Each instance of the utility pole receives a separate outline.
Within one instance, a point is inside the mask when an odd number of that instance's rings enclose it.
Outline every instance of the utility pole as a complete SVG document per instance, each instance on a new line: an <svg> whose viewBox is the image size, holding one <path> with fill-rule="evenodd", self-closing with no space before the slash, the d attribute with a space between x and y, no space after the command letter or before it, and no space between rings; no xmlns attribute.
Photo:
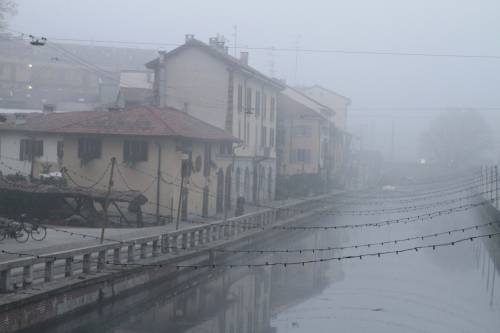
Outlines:
<svg viewBox="0 0 500 333"><path fill-rule="evenodd" d="M494 168L495 176L495 206L498 210L498 167L496 164Z"/></svg>
<svg viewBox="0 0 500 333"><path fill-rule="evenodd" d="M493 185L494 179L494 167L492 166L490 166L490 193L491 201L495 200L494 199L494 194L495 196L494 189L494 183Z"/></svg>
<svg viewBox="0 0 500 333"><path fill-rule="evenodd" d="M181 165L181 180L179 196L178 206L176 222L176 230L180 229L179 228L180 218L181 206L183 199L183 190L185 171L185 164L184 160L182 160Z"/></svg>
<svg viewBox="0 0 500 333"><path fill-rule="evenodd" d="M158 142L158 155L157 176L157 183L156 204L156 223L159 224L160 220L160 197L161 177L161 169L162 149L161 144L162 143Z"/></svg>
<svg viewBox="0 0 500 333"><path fill-rule="evenodd" d="M35 153L35 144L36 142L34 138L30 138L29 142L28 140L29 145L30 161L30 182L33 182L34 176L34 171Z"/></svg>
<svg viewBox="0 0 500 333"><path fill-rule="evenodd" d="M116 159L117 158L113 157L111 159L111 165L110 176L108 184L108 187L103 207L104 211L104 221L102 226L100 242L102 245L104 238L105 228L107 227L108 221L108 213L109 199L111 192L113 184L113 178Z"/></svg>

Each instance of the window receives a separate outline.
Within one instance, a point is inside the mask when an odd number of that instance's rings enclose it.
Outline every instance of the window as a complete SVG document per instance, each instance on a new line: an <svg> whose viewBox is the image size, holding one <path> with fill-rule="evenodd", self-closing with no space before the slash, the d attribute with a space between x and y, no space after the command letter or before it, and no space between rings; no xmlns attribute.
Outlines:
<svg viewBox="0 0 500 333"><path fill-rule="evenodd" d="M275 137L274 128L270 128L270 135L269 133L270 145L272 147L274 147L275 141Z"/></svg>
<svg viewBox="0 0 500 333"><path fill-rule="evenodd" d="M275 111L276 105L275 98L273 97L271 97L270 115L270 120L273 121L274 121L275 117Z"/></svg>
<svg viewBox="0 0 500 333"><path fill-rule="evenodd" d="M98 159L101 157L102 145L100 138L80 138L78 141L78 157L82 160L88 161L94 159Z"/></svg>
<svg viewBox="0 0 500 333"><path fill-rule="evenodd" d="M242 112L243 106L243 89L241 84L238 85L237 96L237 108L238 112Z"/></svg>
<svg viewBox="0 0 500 333"><path fill-rule="evenodd" d="M139 141L125 140L124 143L123 157L124 161L129 162L139 162L148 160L148 141Z"/></svg>
<svg viewBox="0 0 500 333"><path fill-rule="evenodd" d="M203 173L205 177L206 177L210 176L211 164L211 145L209 144L205 144L204 149L204 168Z"/></svg>
<svg viewBox="0 0 500 333"><path fill-rule="evenodd" d="M266 112L267 114L267 97L265 93L264 93L262 97L263 102L262 103L262 116L264 120L265 120L267 116Z"/></svg>
<svg viewBox="0 0 500 333"><path fill-rule="evenodd" d="M250 124L251 123L247 122L246 127L246 139L245 139L248 144L250 143Z"/></svg>
<svg viewBox="0 0 500 333"><path fill-rule="evenodd" d="M267 145L267 128L264 126L262 126L261 131L261 146L264 147Z"/></svg>
<svg viewBox="0 0 500 333"><path fill-rule="evenodd" d="M245 108L245 112L250 113L252 112L252 90L251 88L247 88L246 91L246 97Z"/></svg>
<svg viewBox="0 0 500 333"><path fill-rule="evenodd" d="M220 143L219 151L220 155L231 155L232 153L232 144L230 143L222 143L221 145Z"/></svg>
<svg viewBox="0 0 500 333"><path fill-rule="evenodd" d="M22 161L30 160L33 158L39 157L43 155L43 141L41 140L27 139L22 139L20 142L20 158L18 158Z"/></svg>
<svg viewBox="0 0 500 333"><path fill-rule="evenodd" d="M255 114L257 118L260 114L261 106L261 93L258 91L256 91L255 96Z"/></svg>
<svg viewBox="0 0 500 333"><path fill-rule="evenodd" d="M58 141L57 144L57 156L59 160L62 160L64 155L64 142L62 141Z"/></svg>
<svg viewBox="0 0 500 333"><path fill-rule="evenodd" d="M309 163L311 159L311 151L308 149L295 149L291 151L290 159L290 163Z"/></svg>

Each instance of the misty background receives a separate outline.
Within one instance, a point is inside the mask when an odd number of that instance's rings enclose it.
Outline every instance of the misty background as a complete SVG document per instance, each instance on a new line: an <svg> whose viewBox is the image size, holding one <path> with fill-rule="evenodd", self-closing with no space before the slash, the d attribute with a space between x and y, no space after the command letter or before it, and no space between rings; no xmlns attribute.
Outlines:
<svg viewBox="0 0 500 333"><path fill-rule="evenodd" d="M500 55L500 44L498 39L500 2L495 0L469 1L465 0L415 1L388 0L382 1L233 1L186 1L178 2L151 0L94 0L78 1L56 0L18 0L18 14L9 19L9 28L51 39L95 40L94 45L124 46L168 50L183 42L185 34L192 33L205 42L217 32L227 39L233 54L235 39L237 47L250 47L250 65L274 77L285 79L289 85L305 85L320 84L348 97L352 100L348 118L349 129L355 136L354 146L383 151L387 159L391 157L392 128L394 127L394 159L413 161L422 158L419 146L423 131L429 128L431 120L444 109L475 109L481 112L492 129L495 137L491 147L497 152L500 141L497 134L500 121L500 59L426 56L404 56L300 51L305 50L328 50L394 52L467 55ZM255 50L255 48L280 48L288 51ZM122 42L150 42L154 44L128 44Z"/></svg>

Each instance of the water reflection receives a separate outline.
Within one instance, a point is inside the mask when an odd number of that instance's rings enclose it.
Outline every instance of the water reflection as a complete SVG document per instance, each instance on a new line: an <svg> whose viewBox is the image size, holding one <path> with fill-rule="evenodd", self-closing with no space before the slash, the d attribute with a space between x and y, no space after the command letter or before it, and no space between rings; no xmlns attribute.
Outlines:
<svg viewBox="0 0 500 333"><path fill-rule="evenodd" d="M448 332L465 331L498 332L500 327L500 304L498 286L500 247L497 238L481 242L467 243L439 250L401 255L342 262L334 261L301 266L226 269L208 271L193 280L183 281L182 275L88 312L35 332L103 332L108 333L155 332L179 332L186 333L215 332L231 333L248 332L264 333L273 332L390 332ZM414 225L406 224L389 228L308 232L278 232L268 235L257 243L247 244L249 248L267 249L272 248L289 249L321 247L379 241L435 232L487 222L491 217L474 210ZM316 259L333 254L317 253L243 254L217 258L218 262L232 263L269 262ZM373 217L323 217L309 223L359 223L373 221Z"/></svg>

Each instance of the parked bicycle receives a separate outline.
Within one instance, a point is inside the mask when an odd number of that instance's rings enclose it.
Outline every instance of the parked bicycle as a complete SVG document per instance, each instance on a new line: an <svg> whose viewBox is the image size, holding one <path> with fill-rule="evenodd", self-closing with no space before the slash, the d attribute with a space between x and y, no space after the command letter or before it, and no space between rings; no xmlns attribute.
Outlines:
<svg viewBox="0 0 500 333"><path fill-rule="evenodd" d="M47 228L44 226L37 224L32 224L30 228L30 234L32 238L33 239L37 241L41 241L45 239L47 234Z"/></svg>
<svg viewBox="0 0 500 333"><path fill-rule="evenodd" d="M21 243L25 243L29 238L31 233L25 228L23 223L12 222L0 227L0 241L4 240L7 237L12 238Z"/></svg>
<svg viewBox="0 0 500 333"><path fill-rule="evenodd" d="M31 238L37 241L41 241L45 239L47 234L47 228L39 223L39 220L35 218L30 223L26 223L27 216L24 214L20 216L21 223L26 231L31 235Z"/></svg>

